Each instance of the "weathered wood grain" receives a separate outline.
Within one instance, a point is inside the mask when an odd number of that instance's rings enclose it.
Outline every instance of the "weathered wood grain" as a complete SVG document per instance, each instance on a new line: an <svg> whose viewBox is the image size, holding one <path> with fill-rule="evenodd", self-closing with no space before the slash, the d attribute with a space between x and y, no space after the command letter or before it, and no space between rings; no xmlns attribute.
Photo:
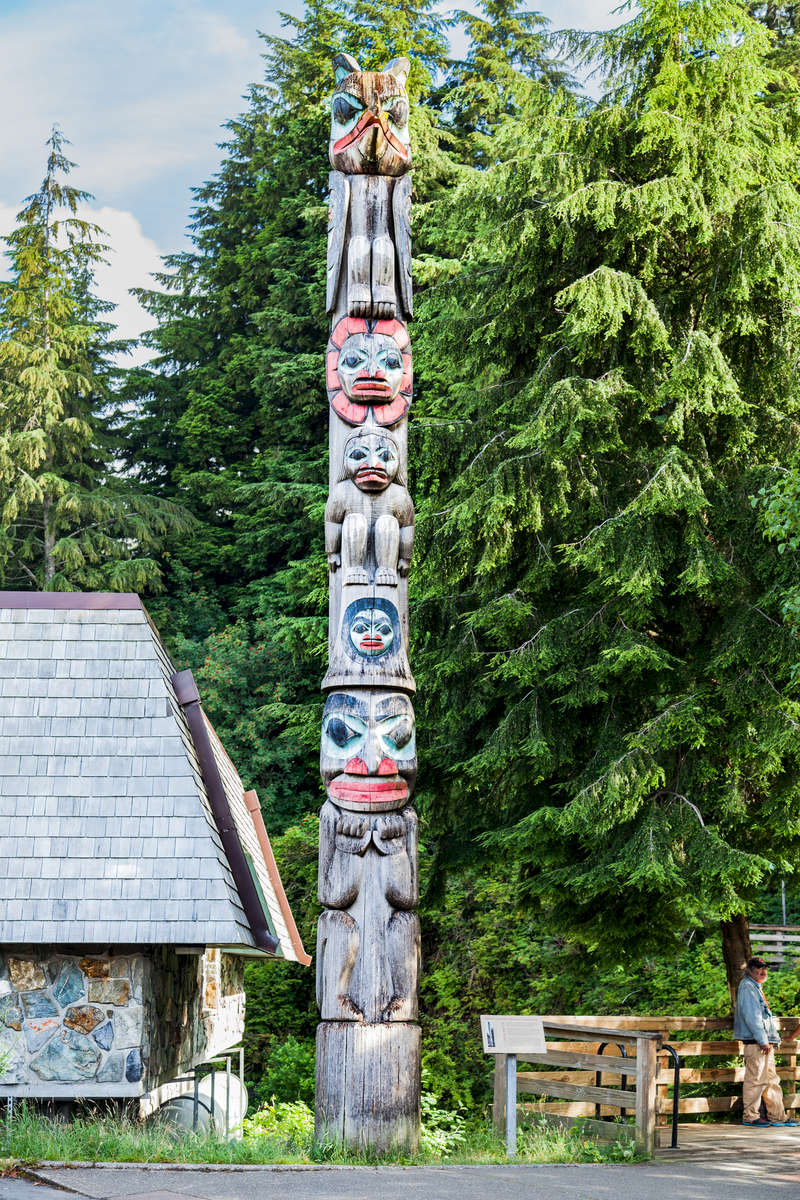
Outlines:
<svg viewBox="0 0 800 1200"><path fill-rule="evenodd" d="M681 1068L680 1073L680 1084L714 1083L727 1082L725 1083L742 1082L745 1076L745 1069L743 1065L729 1068ZM800 1079L800 1074L796 1067L777 1067L777 1074L781 1080L794 1081ZM659 1071L657 1079L658 1084L672 1085L674 1078L674 1072L672 1068Z"/></svg>
<svg viewBox="0 0 800 1200"><path fill-rule="evenodd" d="M343 1143L353 1148L370 1149L381 1153L394 1149L416 1150L419 1142L420 1062L420 1031L417 1025L400 1023L363 1025L352 1022L322 1022L317 1031L316 1117L315 1130L317 1140Z"/></svg>
<svg viewBox="0 0 800 1200"><path fill-rule="evenodd" d="M637 1074L637 1058L628 1054L624 1059L620 1055L568 1052L562 1051L560 1043L554 1042L549 1045L546 1053L542 1055L518 1054L518 1062L549 1066L557 1066L572 1067L576 1070L591 1069L599 1069L605 1073L616 1072L617 1076L624 1072L632 1078Z"/></svg>
<svg viewBox="0 0 800 1200"><path fill-rule="evenodd" d="M406 59L394 59L380 72L362 72L353 57L336 54L329 154L331 165L326 306L333 322L324 363L330 410L329 496L325 514L325 542L329 568L329 661L322 687L328 694L322 720L320 768L328 799L321 812L318 892L323 907L317 938L317 998L322 1020L317 1033L316 1133L354 1148L415 1149L419 1135L419 1030L416 1025L420 946L417 871L417 817L409 803L416 776L415 722L410 696L416 689L408 660L408 577L413 551L414 509L407 487L407 418L413 390L412 352L405 322L411 314L411 192Z"/></svg>
<svg viewBox="0 0 800 1200"><path fill-rule="evenodd" d="M635 1143L640 1153L651 1155L655 1148L656 1095L657 1063L657 1044L650 1036L640 1034L637 1046L638 1071L635 1108L636 1122Z"/></svg>
<svg viewBox="0 0 800 1200"><path fill-rule="evenodd" d="M587 1116L580 1119L579 1128L582 1134L587 1134L601 1141L613 1142L622 1139L630 1139L634 1131L634 1125L619 1121L607 1121L592 1119ZM570 1130L575 1127L575 1114L571 1116L547 1112L543 1114L547 1119L547 1124L559 1128ZM594 1107L590 1110L594 1114Z"/></svg>
<svg viewBox="0 0 800 1200"><path fill-rule="evenodd" d="M714 1056L731 1056L742 1055L744 1043L740 1041L729 1040L711 1041L680 1041L676 1039L670 1042L681 1058L703 1055ZM800 1045L797 1040L784 1040L775 1049L777 1054L793 1054L798 1052ZM665 1050L659 1053L666 1054Z"/></svg>
<svg viewBox="0 0 800 1200"><path fill-rule="evenodd" d="M732 1019L725 1018L673 1016L601 1015L574 1014L576 1015L546 1014L541 1016L544 1024L565 1028L578 1026L582 1029L588 1027L603 1027L613 1030L667 1031L671 1032L691 1030L704 1031L717 1031L732 1029ZM796 1025L799 1018L781 1018L782 1022L789 1020Z"/></svg>
<svg viewBox="0 0 800 1200"><path fill-rule="evenodd" d="M329 221L326 308L334 321L343 315L373 319L410 318L413 313L410 226L411 176L396 179L379 175L366 176L332 171L329 176Z"/></svg>
<svg viewBox="0 0 800 1200"><path fill-rule="evenodd" d="M317 958L318 1002L323 1020L406 1021L416 1019L420 948L419 918L411 911L418 901L417 864L417 816L409 806L400 813L362 814L343 811L328 801L323 807L320 820L319 899L327 908L318 925Z"/></svg>
<svg viewBox="0 0 800 1200"><path fill-rule="evenodd" d="M549 1018L543 1018L543 1025L546 1035L553 1038L563 1035L569 1035L586 1034L587 1038L595 1039L599 1035L606 1041L624 1045L635 1044L642 1038L658 1041L659 1031L653 1030L640 1029L634 1026L615 1028L606 1027L584 1023L582 1019L553 1021Z"/></svg>
<svg viewBox="0 0 800 1200"><path fill-rule="evenodd" d="M545 1077L531 1074L520 1080L518 1076L518 1093L523 1094L541 1094L554 1096L569 1100L589 1101L622 1107L632 1108L635 1100L635 1092L582 1084L572 1084L548 1080Z"/></svg>

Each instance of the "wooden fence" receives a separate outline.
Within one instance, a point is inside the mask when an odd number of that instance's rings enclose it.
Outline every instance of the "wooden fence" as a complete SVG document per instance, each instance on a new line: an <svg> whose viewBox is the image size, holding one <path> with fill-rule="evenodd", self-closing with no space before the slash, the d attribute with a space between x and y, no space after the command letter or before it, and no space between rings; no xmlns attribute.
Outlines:
<svg viewBox="0 0 800 1200"><path fill-rule="evenodd" d="M727 1114L741 1105L741 1085L744 1075L743 1063L707 1066L706 1058L734 1059L742 1055L742 1043L732 1040L731 1018L547 1015L542 1017L548 1053L523 1058L537 1070L517 1070L517 1096L540 1096L548 1099L518 1103L518 1112L547 1114L554 1123L569 1124L578 1116L588 1131L610 1138L633 1133L638 1147L649 1153L655 1146L669 1144L672 1124L674 1070L672 1056L663 1046L672 1045L680 1058L679 1118L711 1113ZM786 1109L800 1109L800 1096L797 1092L800 1019L782 1017L778 1072L783 1082ZM505 1123L505 1055L496 1056L493 1115L496 1129L501 1130ZM602 1117L620 1117L624 1108L628 1117L635 1115L635 1124L613 1124ZM715 1094L719 1084L739 1085L722 1095ZM701 1040L689 1040L692 1034L707 1035ZM601 1085L597 1087L596 1072L601 1071ZM709 1092L703 1087L715 1085Z"/></svg>
<svg viewBox="0 0 800 1200"><path fill-rule="evenodd" d="M752 950L768 962L775 965L781 965L787 960L794 960L800 957L800 926L790 926L750 924L750 929Z"/></svg>

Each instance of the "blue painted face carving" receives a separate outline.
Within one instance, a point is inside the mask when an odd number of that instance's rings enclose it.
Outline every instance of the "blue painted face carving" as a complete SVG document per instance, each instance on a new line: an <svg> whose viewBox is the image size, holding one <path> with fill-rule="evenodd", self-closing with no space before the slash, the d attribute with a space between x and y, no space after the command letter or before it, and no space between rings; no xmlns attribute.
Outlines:
<svg viewBox="0 0 800 1200"><path fill-rule="evenodd" d="M346 637L345 646L351 658L379 659L388 654L393 647L396 653L401 647L401 634L397 609L390 601L377 597L373 598L362 598L353 602L346 608L343 621L343 633Z"/></svg>
<svg viewBox="0 0 800 1200"><path fill-rule="evenodd" d="M375 689L361 694L334 692L327 698L323 714L320 768L330 799L343 807L362 811L370 809L380 810L401 807L406 803L413 788L417 769L414 711L408 696L382 689Z"/></svg>
<svg viewBox="0 0 800 1200"><path fill-rule="evenodd" d="M351 643L358 653L370 657L379 658L388 651L394 639L394 634L391 619L379 609L371 607L359 609L352 620L349 629Z"/></svg>

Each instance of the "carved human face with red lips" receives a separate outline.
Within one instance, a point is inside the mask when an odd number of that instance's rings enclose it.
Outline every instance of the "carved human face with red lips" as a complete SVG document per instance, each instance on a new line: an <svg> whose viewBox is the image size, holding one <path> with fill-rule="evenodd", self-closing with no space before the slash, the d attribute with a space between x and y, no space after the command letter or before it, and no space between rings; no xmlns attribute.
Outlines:
<svg viewBox="0 0 800 1200"><path fill-rule="evenodd" d="M353 401L378 405L391 403L399 392L403 376L403 357L394 339L384 333L356 333L346 339L339 353L338 364L339 380L347 396Z"/></svg>
<svg viewBox="0 0 800 1200"><path fill-rule="evenodd" d="M381 320L369 322L363 318L343 317L331 332L326 359L327 385L330 402L335 412L351 425L362 425L371 409L375 423L382 426L393 425L406 415L410 405L413 380L410 340L405 325L395 320Z"/></svg>
<svg viewBox="0 0 800 1200"><path fill-rule="evenodd" d="M323 715L320 768L329 799L340 807L356 811L381 811L404 807L413 791L417 768L414 712L408 696L383 689L360 693L334 692L327 698Z"/></svg>
<svg viewBox="0 0 800 1200"><path fill-rule="evenodd" d="M396 479L399 468L399 454L397 446L392 438L384 434L362 432L350 438L346 445L344 455L344 468L347 476L362 492L373 493L383 491Z"/></svg>

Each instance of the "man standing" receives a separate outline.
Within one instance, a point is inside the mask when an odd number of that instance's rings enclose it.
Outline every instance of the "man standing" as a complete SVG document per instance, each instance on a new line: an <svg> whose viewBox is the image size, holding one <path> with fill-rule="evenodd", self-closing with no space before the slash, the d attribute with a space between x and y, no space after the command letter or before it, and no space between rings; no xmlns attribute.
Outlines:
<svg viewBox="0 0 800 1200"><path fill-rule="evenodd" d="M768 971L767 965L761 957L753 957L747 963L746 972L738 988L734 1025L734 1037L744 1042L745 1076L743 1086L743 1125L763 1127L774 1126L798 1126L800 1122L787 1119L780 1082L775 1065L774 1047L779 1044L780 1036L777 1022L764 996L763 987ZM763 1096L768 1119L761 1118L760 1107Z"/></svg>

